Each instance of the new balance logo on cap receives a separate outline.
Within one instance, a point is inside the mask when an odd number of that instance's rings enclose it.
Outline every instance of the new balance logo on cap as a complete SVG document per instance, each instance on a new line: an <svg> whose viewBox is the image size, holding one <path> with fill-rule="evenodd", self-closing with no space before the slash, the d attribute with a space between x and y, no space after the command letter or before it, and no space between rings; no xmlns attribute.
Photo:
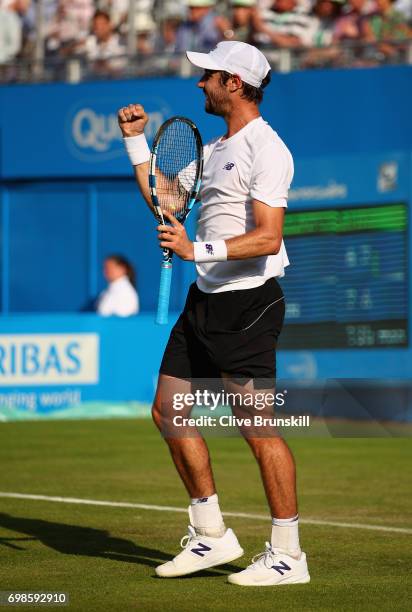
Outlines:
<svg viewBox="0 0 412 612"><path fill-rule="evenodd" d="M200 542L199 542L196 547L191 549L191 552L200 556L200 557L204 557L206 552L210 551L211 549L212 548L208 546Z"/></svg>
<svg viewBox="0 0 412 612"><path fill-rule="evenodd" d="M291 566L290 568L284 561L279 561L281 562L277 565L273 565L272 568L273 569L280 573L279 574L283 576L284 572L287 571L291 570Z"/></svg>
<svg viewBox="0 0 412 612"><path fill-rule="evenodd" d="M227 162L223 168L224 169L228 170L228 171L232 170L232 168L236 165L232 162Z"/></svg>

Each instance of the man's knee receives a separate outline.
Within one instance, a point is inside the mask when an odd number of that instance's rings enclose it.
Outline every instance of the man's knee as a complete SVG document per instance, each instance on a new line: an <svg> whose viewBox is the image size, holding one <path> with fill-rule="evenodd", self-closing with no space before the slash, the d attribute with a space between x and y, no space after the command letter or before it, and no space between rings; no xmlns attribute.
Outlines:
<svg viewBox="0 0 412 612"><path fill-rule="evenodd" d="M152 406L152 418L155 424L159 430L162 428L162 417L160 407L157 401L155 400Z"/></svg>
<svg viewBox="0 0 412 612"><path fill-rule="evenodd" d="M152 418L157 428L161 431L164 436L168 435L172 435L172 436L176 434L176 430L174 426L173 418L175 414L169 405L164 403L160 402L157 395L152 406Z"/></svg>

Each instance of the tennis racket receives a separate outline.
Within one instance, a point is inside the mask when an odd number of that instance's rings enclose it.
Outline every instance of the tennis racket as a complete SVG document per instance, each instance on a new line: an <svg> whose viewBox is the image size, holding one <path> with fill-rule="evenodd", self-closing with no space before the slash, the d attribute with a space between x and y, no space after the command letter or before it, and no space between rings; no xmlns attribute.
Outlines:
<svg viewBox="0 0 412 612"><path fill-rule="evenodd" d="M155 217L159 223L165 224L163 211L167 211L174 215L179 222L183 224L195 202L200 188L203 166L203 146L200 134L195 124L185 117L175 116L163 123L156 134L151 151L149 173L149 186ZM169 303L172 273L172 251L163 248L163 257L161 267L158 306L156 320L157 324L166 324L168 320Z"/></svg>

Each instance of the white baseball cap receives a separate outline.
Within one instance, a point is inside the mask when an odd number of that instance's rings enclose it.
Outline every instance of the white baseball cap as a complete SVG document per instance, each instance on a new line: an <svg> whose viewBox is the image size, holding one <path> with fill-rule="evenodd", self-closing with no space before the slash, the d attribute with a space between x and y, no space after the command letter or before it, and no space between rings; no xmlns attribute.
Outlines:
<svg viewBox="0 0 412 612"><path fill-rule="evenodd" d="M215 0L186 0L186 6L191 7L211 7L215 6L216 2Z"/></svg>
<svg viewBox="0 0 412 612"><path fill-rule="evenodd" d="M260 50L249 44L238 41L225 41L217 44L215 48L208 53L191 52L191 51L186 52L188 60L194 65L207 70L225 71L231 74L236 74L246 83L258 88L270 70L270 66L266 58Z"/></svg>

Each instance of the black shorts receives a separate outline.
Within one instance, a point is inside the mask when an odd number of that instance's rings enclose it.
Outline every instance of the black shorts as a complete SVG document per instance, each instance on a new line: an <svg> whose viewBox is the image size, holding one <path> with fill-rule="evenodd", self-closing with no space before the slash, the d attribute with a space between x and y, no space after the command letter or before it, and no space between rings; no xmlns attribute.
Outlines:
<svg viewBox="0 0 412 612"><path fill-rule="evenodd" d="M161 373L181 379L218 379L223 372L243 381L262 379L274 381L276 374L276 359L275 352L277 340L283 324L285 307L282 289L275 278L271 278L263 285L255 288L214 293L204 293L194 283L190 287L184 309L172 330L160 368Z"/></svg>

